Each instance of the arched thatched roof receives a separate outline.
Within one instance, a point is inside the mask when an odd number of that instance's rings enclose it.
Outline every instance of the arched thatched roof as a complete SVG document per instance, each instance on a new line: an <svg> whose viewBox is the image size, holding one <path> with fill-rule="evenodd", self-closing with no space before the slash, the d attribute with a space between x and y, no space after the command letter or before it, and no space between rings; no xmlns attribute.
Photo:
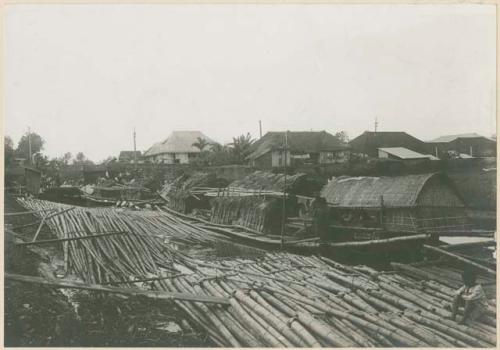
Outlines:
<svg viewBox="0 0 500 350"><path fill-rule="evenodd" d="M381 206L381 197L383 197L383 202L385 207L415 207L419 196L425 185L432 179L438 177L444 180L442 182L443 186L447 186L458 195L451 181L447 176L441 174L432 173L428 174L424 174L390 177L354 177L342 176L333 178L328 184L324 186L321 192L321 196L325 198L329 204L340 207L355 208L376 208Z"/></svg>

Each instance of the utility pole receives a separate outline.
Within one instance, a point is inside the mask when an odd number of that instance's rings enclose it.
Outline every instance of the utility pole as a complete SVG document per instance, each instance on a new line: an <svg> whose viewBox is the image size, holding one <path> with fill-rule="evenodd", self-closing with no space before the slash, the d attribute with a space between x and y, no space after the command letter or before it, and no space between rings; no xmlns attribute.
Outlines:
<svg viewBox="0 0 500 350"><path fill-rule="evenodd" d="M259 133L261 139L262 137L262 123L260 119L259 121Z"/></svg>
<svg viewBox="0 0 500 350"><path fill-rule="evenodd" d="M31 131L29 126L28 129L28 143L29 161L29 165L32 165L32 156L31 139Z"/></svg>
<svg viewBox="0 0 500 350"><path fill-rule="evenodd" d="M377 132L378 126L378 119L379 118L375 117L374 130L376 132Z"/></svg>
<svg viewBox="0 0 500 350"><path fill-rule="evenodd" d="M134 167L136 171L137 169L137 162L136 145L136 131L134 126L133 136L134 154Z"/></svg>
<svg viewBox="0 0 500 350"><path fill-rule="evenodd" d="M287 168L288 150L287 131L285 131L284 153L284 180L283 197L283 201L282 205L283 209L282 218L281 239L281 249L285 248L284 247L284 236L286 224L286 201L287 179Z"/></svg>

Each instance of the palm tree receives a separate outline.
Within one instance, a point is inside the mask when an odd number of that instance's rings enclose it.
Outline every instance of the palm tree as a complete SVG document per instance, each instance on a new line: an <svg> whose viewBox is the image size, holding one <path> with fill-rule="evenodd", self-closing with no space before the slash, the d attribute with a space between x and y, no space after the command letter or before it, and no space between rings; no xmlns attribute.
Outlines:
<svg viewBox="0 0 500 350"><path fill-rule="evenodd" d="M201 152L210 144L206 139L199 137L197 137L197 141L192 144L192 146L198 148Z"/></svg>
<svg viewBox="0 0 500 350"><path fill-rule="evenodd" d="M233 152L238 163L244 163L246 157L250 152L251 147L255 140L251 137L250 133L245 134L247 135L241 135L237 137L233 137L233 142L230 144L232 147Z"/></svg>

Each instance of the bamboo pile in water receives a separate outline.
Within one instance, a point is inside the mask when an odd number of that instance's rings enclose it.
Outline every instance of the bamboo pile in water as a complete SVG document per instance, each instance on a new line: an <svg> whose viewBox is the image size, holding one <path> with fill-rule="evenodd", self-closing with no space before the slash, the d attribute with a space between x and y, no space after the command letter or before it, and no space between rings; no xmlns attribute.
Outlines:
<svg viewBox="0 0 500 350"><path fill-rule="evenodd" d="M128 233L63 242L68 272L74 272L86 283L139 287L154 290L220 297L228 299L230 306L210 304L197 301L173 301L197 327L205 331L215 345L230 347L458 347L494 347L496 343L496 314L493 306L481 321L468 325L461 325L449 319L450 313L447 307L457 286L457 271L433 265L411 265L393 264L395 271L380 272L365 266L350 267L322 257L297 255L286 253L269 253L257 258L230 258L207 261L190 257L172 249L165 237L175 236L193 242L210 242L216 234L165 212L78 208L63 212L68 206L37 200L20 200L22 205L42 217L45 210L51 209L60 214L51 216L46 222L59 239L121 230ZM492 282L486 277L482 277L482 283Z"/></svg>

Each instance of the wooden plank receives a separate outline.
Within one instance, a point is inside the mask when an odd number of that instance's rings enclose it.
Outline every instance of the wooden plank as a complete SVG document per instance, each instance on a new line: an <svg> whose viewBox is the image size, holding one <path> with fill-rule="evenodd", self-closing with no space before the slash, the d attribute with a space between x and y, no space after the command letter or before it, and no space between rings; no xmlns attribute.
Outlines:
<svg viewBox="0 0 500 350"><path fill-rule="evenodd" d="M184 293L177 293L162 291L149 291L138 289L112 287L92 284L88 284L60 279L56 279L50 280L39 277L5 273L5 279L21 282L45 285L57 288L77 289L94 291L135 296L141 296L152 299L163 300L176 300L196 302L220 304L229 304L229 300L226 298L199 295Z"/></svg>
<svg viewBox="0 0 500 350"><path fill-rule="evenodd" d="M472 266L480 270L490 274L496 276L496 271L486 267L466 258L462 257L439 248L427 245L423 245L423 248L430 251L437 253L461 262L470 266Z"/></svg>

